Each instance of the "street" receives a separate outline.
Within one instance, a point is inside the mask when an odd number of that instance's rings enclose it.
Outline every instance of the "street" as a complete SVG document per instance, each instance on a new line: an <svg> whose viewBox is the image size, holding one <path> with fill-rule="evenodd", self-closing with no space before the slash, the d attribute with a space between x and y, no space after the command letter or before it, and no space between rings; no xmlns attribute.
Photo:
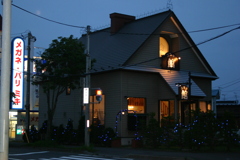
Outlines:
<svg viewBox="0 0 240 160"><path fill-rule="evenodd" d="M11 147L9 151L9 160L91 160L89 159L94 160L134 160L129 158L111 157L107 157L89 154L72 153L57 151L51 151L34 149L22 147L16 148L15 147L13 148Z"/></svg>
<svg viewBox="0 0 240 160"><path fill-rule="evenodd" d="M148 149L140 148L136 149L128 147L113 148L103 147L95 147L96 152L78 151L73 152L70 150L52 149L48 149L27 147L22 143L15 143L11 142L9 149L9 160L91 160L148 160L155 160L159 159L164 160L203 160L201 159L208 160L239 160L240 154L239 152L197 152L163 151L152 149Z"/></svg>

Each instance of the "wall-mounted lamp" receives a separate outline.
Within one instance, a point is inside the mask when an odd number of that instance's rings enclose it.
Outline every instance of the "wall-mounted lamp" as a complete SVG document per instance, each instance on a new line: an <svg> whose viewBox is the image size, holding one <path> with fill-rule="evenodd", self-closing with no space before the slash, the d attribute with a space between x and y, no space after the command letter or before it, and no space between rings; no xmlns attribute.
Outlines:
<svg viewBox="0 0 240 160"><path fill-rule="evenodd" d="M187 100L189 100L191 95L191 80L190 75L191 77L191 72L189 72L189 75L188 82L182 83L175 83L175 84L179 89L179 91L180 99L185 100L189 99Z"/></svg>
<svg viewBox="0 0 240 160"><path fill-rule="evenodd" d="M179 61L181 58L182 57L178 57L173 53L169 52L167 53L163 56L162 57L162 68L167 69L173 69L178 70L179 68Z"/></svg>
<svg viewBox="0 0 240 160"><path fill-rule="evenodd" d="M175 65L177 61L181 59L180 57L175 56L175 54L169 52L169 53L166 54L168 60L166 61L168 61L167 66L169 68L174 68L177 66Z"/></svg>
<svg viewBox="0 0 240 160"><path fill-rule="evenodd" d="M175 83L175 84L179 89L179 91L180 99L185 100L189 99L189 90L190 86L189 88L189 83Z"/></svg>

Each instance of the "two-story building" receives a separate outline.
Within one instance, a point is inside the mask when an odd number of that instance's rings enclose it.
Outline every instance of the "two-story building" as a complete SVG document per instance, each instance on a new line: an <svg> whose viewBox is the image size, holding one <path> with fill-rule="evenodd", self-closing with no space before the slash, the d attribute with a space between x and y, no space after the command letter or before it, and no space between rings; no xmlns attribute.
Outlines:
<svg viewBox="0 0 240 160"><path fill-rule="evenodd" d="M90 33L90 57L97 60L91 70L91 88L101 88L103 92L103 99L100 104L92 104L90 107L90 117L91 123L99 123L108 127L117 128L118 136L126 138L126 140L123 144L129 140L126 137L133 137L136 123L136 116L140 120L147 120L147 114L153 112L160 125L163 118L171 116L173 120L179 121L184 124L188 124L190 111L199 108L203 111L211 110L212 90L212 81L218 78L217 76L174 13L170 10L161 13L138 19L132 16L116 13L110 14L111 26L107 28ZM60 98L53 122L56 125L67 123L67 118L72 118L76 126L81 114L82 98L82 90L71 91L71 95L64 95ZM44 99L40 99L40 122L46 121L47 112L44 106ZM79 40L87 46L87 35L83 35ZM95 101L93 95L91 100Z"/></svg>

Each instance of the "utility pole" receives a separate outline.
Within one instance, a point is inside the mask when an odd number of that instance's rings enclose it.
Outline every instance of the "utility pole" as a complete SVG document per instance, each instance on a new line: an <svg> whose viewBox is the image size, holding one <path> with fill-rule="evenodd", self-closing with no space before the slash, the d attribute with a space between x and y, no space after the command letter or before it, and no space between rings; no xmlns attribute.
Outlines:
<svg viewBox="0 0 240 160"><path fill-rule="evenodd" d="M27 67L27 88L26 103L25 107L26 111L26 130L29 130L30 120L30 58L31 46L30 48L32 34L31 33L30 31L28 34L28 46L27 48L28 52L27 56L28 54Z"/></svg>
<svg viewBox="0 0 240 160"><path fill-rule="evenodd" d="M88 93L89 91L88 96L89 94L88 99L88 104L85 104L86 108L85 106L85 146L90 146L90 142L89 129L89 114L90 94L91 91L90 86L90 75L91 63L90 50L89 52L90 46L90 36L89 38L90 31L90 27L88 24L87 29L87 44L86 61L86 76L85 87L88 88Z"/></svg>
<svg viewBox="0 0 240 160"><path fill-rule="evenodd" d="M27 64L27 82L26 103L25 107L26 111L26 129L29 130L30 122L30 81L31 73L30 75L31 69L31 59L33 56L33 42L37 41L35 40L37 39L33 36L32 35L30 31L28 34L28 44L27 51L28 49L27 59L28 57Z"/></svg>
<svg viewBox="0 0 240 160"><path fill-rule="evenodd" d="M10 96L10 78L11 50L11 41L10 37L11 27L11 0L3 0L3 15L2 24L3 22L2 28L3 32L2 33L2 50L1 71L1 78L0 107L0 159L3 160L7 160L8 158L9 137L9 116Z"/></svg>

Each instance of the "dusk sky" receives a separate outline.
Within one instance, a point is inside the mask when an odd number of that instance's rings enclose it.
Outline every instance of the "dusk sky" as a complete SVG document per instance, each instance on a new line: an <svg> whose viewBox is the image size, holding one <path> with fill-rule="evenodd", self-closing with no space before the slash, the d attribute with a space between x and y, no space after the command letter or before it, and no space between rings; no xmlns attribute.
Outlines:
<svg viewBox="0 0 240 160"><path fill-rule="evenodd" d="M85 26L90 25L93 31L108 27L110 24L109 14L116 12L135 16L139 18L161 12L166 10L168 0L13 0L12 13L12 18L11 37L22 36L26 37L29 30L36 39L35 46L41 48L48 48L52 40L60 36L67 37L71 35L79 39L85 31ZM200 50L219 78L213 82L213 89L221 88L221 100L240 100L240 29L232 29L240 27L240 0L171 0L172 9L195 43L197 44L222 34L228 31L232 31L218 38L198 46ZM72 27L48 21L33 15L27 12L30 12L48 19L69 25L80 26L78 27ZM41 53L45 49L35 49L35 54ZM198 31L212 28L221 28L205 31ZM0 8L2 14L3 5Z"/></svg>

